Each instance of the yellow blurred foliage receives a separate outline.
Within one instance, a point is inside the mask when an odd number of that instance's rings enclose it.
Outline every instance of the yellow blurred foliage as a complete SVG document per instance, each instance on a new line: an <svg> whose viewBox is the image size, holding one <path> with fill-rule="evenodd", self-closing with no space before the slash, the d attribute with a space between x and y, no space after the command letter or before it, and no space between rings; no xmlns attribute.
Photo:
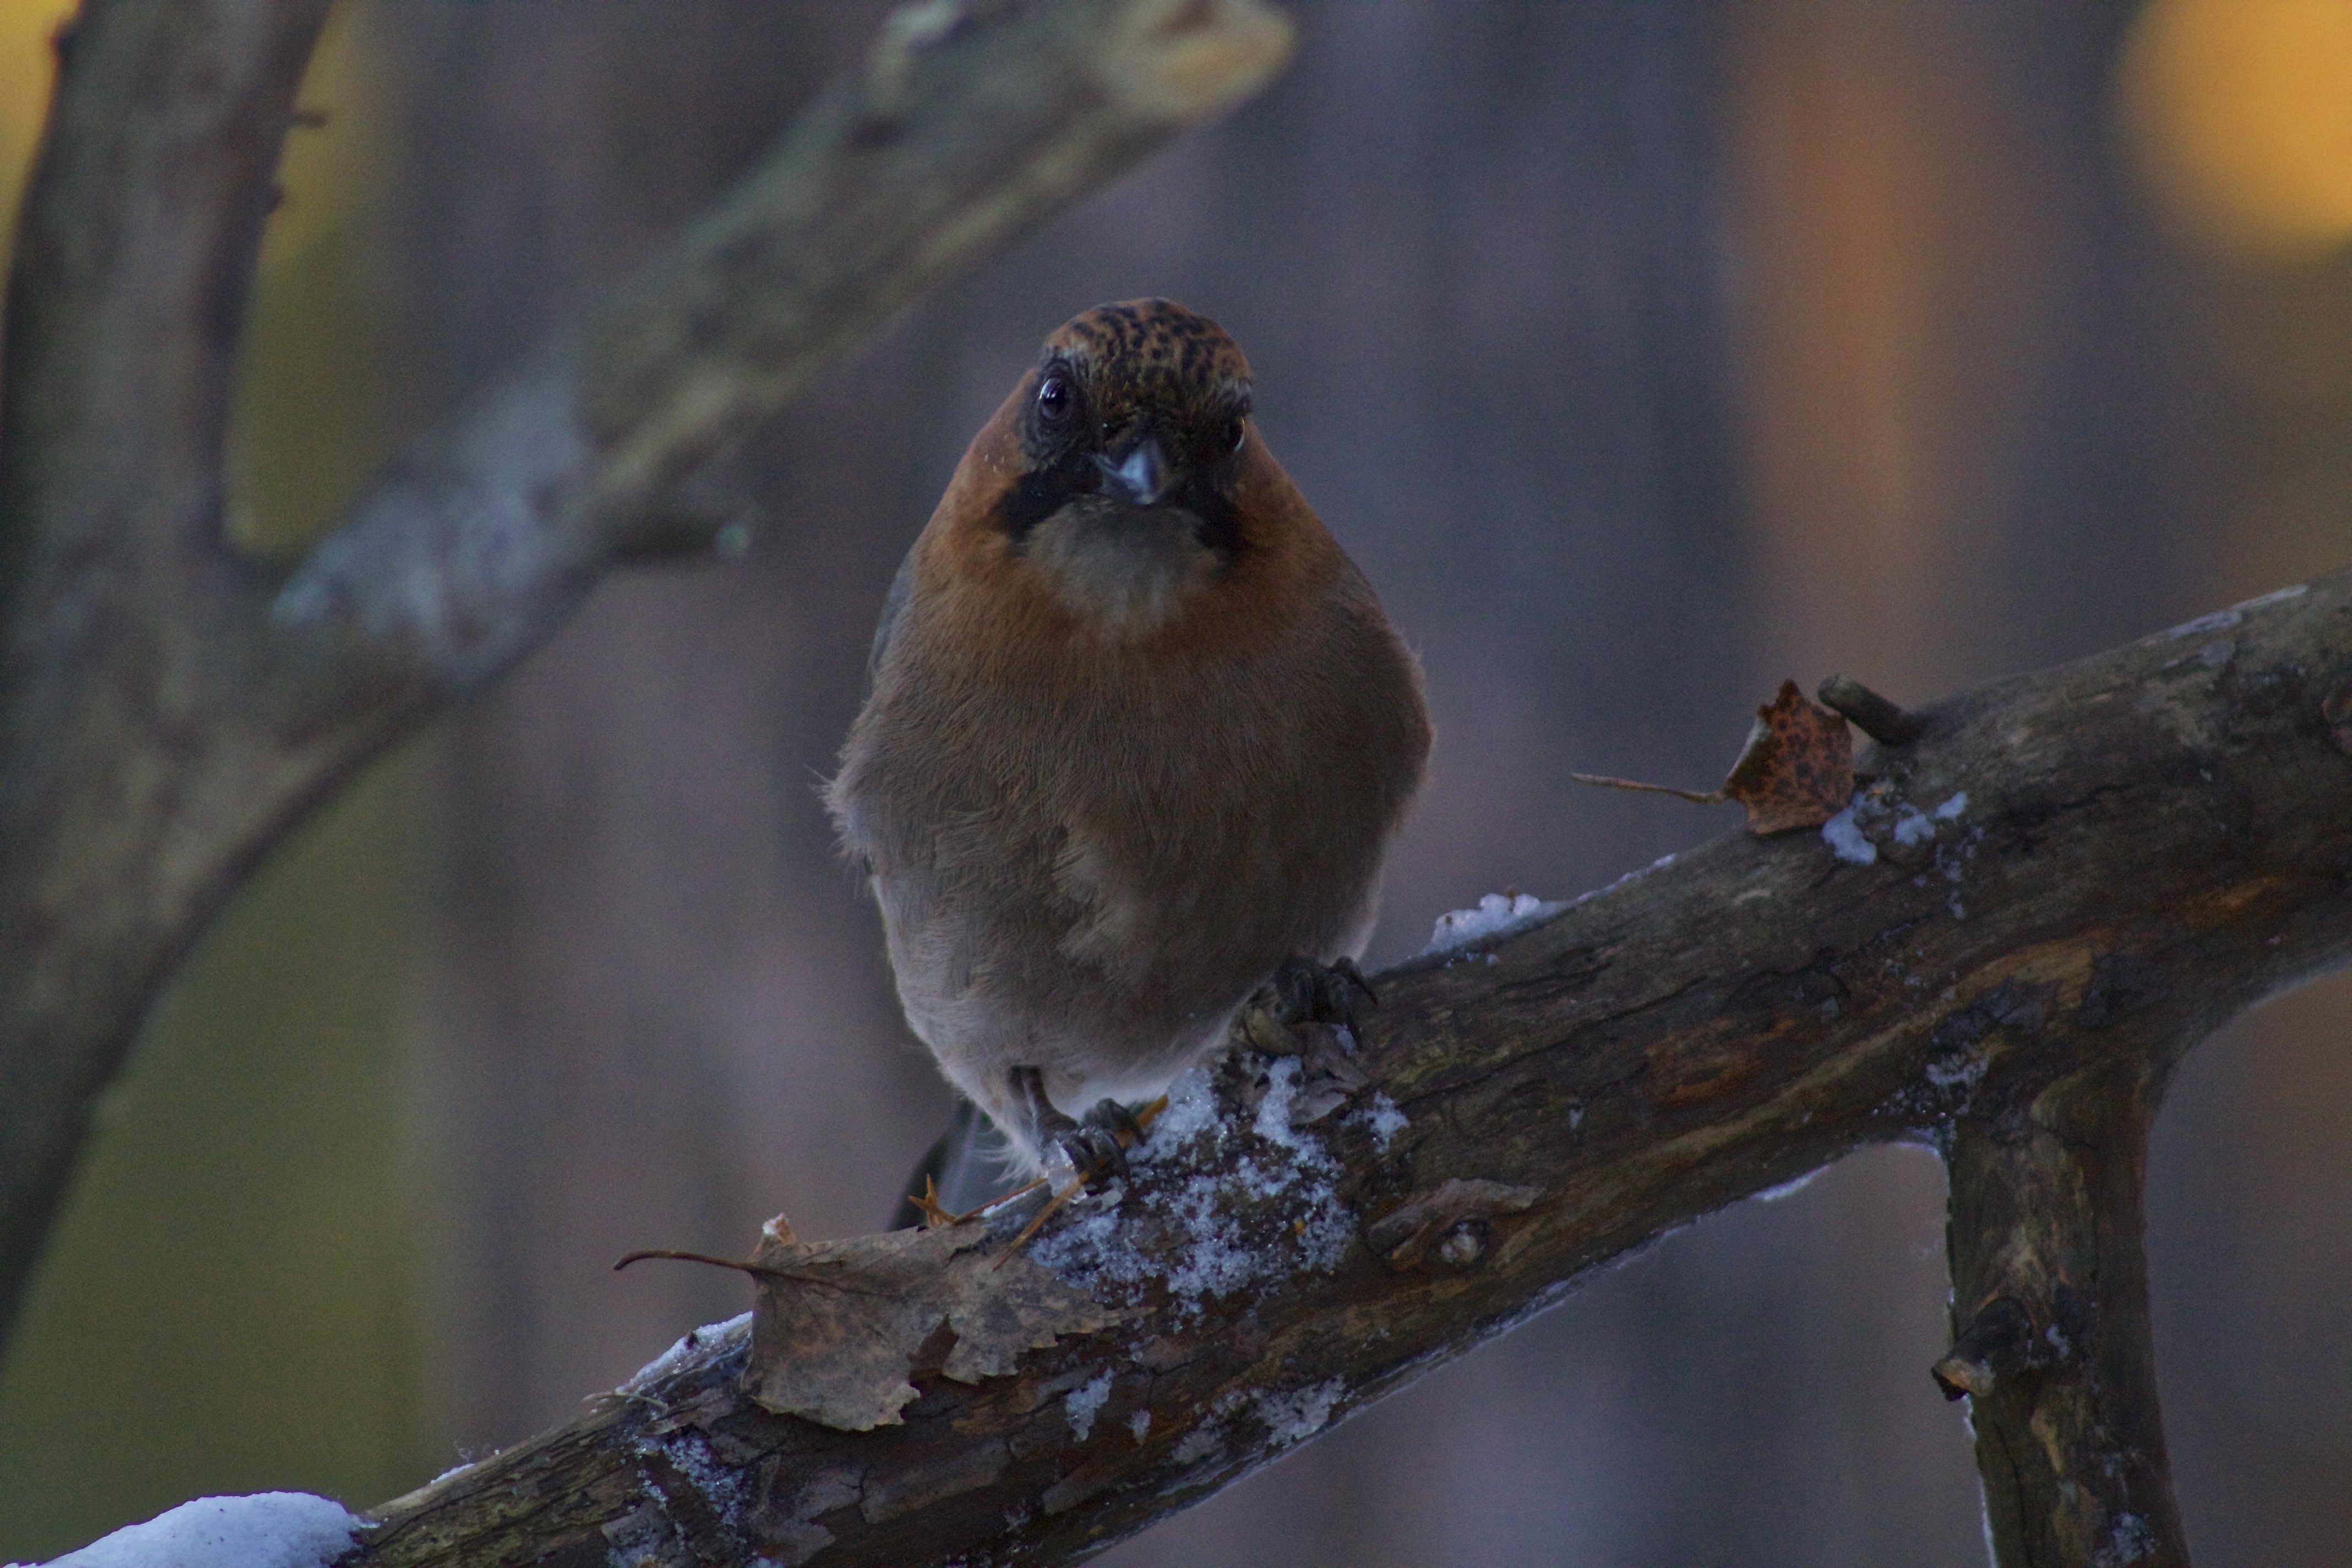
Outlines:
<svg viewBox="0 0 2352 1568"><path fill-rule="evenodd" d="M2120 63L2119 100L2127 137L2165 209L2192 235L2225 251L2289 257L2326 253L2352 240L2352 0L2153 0L2137 18Z"/></svg>
<svg viewBox="0 0 2352 1568"><path fill-rule="evenodd" d="M283 196L265 233L259 265L265 275L299 256L345 220L380 181L382 115L370 91L377 80L361 7L347 4L335 5L308 66L297 99L298 110L325 116L323 125L299 124L287 137L277 178Z"/></svg>
<svg viewBox="0 0 2352 1568"><path fill-rule="evenodd" d="M282 195L264 236L254 300L247 328L228 446L230 536L246 548L272 552L297 550L326 524L407 428L398 411L408 360L391 339L384 310L367 285L361 216L388 172L383 50L372 33L372 7L346 3L334 6L297 93L297 109L319 121L296 124L286 139L277 176Z"/></svg>
<svg viewBox="0 0 2352 1568"><path fill-rule="evenodd" d="M0 260L6 256L24 185L46 116L55 73L55 58L51 39L56 28L77 9L76 0L0 0Z"/></svg>
<svg viewBox="0 0 2352 1568"><path fill-rule="evenodd" d="M289 137L278 175L285 196L266 234L262 258L264 270L299 252L346 216L375 175L378 147L372 131L381 122L362 99L370 83L351 5L336 6L306 72L299 100L300 107L327 113L324 131L299 128ZM0 258L4 258L46 117L55 79L54 33L78 9L78 0L0 0Z"/></svg>

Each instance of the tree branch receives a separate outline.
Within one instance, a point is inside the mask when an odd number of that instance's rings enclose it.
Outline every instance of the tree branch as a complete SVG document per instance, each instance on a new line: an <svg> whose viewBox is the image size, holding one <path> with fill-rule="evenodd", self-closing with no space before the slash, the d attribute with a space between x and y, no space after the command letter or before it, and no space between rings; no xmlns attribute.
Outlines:
<svg viewBox="0 0 2352 1568"><path fill-rule="evenodd" d="M215 733L217 716L236 711L238 677L222 653L255 598L249 571L220 547L222 468L231 371L279 147L328 0L195 0L181 6L93 3L59 39L59 74L48 134L26 196L8 289L0 419L0 1337L36 1263L97 1095L114 1073L162 977L258 846L222 784L237 783L251 745L248 722Z"/></svg>
<svg viewBox="0 0 2352 1568"><path fill-rule="evenodd" d="M606 310L547 342L526 364L394 461L335 530L280 580L226 547L220 524L226 380L282 130L326 0L162 6L92 2L70 47L10 290L6 399L0 418L0 1327L13 1316L95 1103L168 973L251 865L316 801L443 705L500 674L552 632L607 570L639 552L677 549L682 517L673 489L919 292L969 267L1174 135L1254 94L1287 58L1289 25L1252 0L930 0L894 15L867 60L832 88L742 185Z"/></svg>
<svg viewBox="0 0 2352 1568"><path fill-rule="evenodd" d="M1979 1465L1991 1534L2003 1563L2147 1564L2147 1568L2184 1568L2189 1560L2164 1449L2147 1293L2142 1192L2147 1135L2157 1105L2153 1074L2179 1054L2174 1040L2143 1039L2145 1057L2063 1077L2032 1099L1958 1118L1949 1156L1955 1325L1964 1344L1974 1332L1984 1348L1959 1348L1933 1370L1949 1395L1970 1395Z"/></svg>
<svg viewBox="0 0 2352 1568"><path fill-rule="evenodd" d="M353 1563L520 1563L625 1550L646 1563L908 1563L1076 1558L1204 1497L1414 1376L1555 1302L1585 1273L1709 1212L1876 1142L1923 1141L1953 1162L1953 1258L1967 1331L1937 1373L1973 1394L2000 1560L2012 1567L2184 1561L2155 1405L2137 1211L2147 1121L2179 1056L2228 1017L2352 953L2352 760L2330 726L2352 658L2352 574L2339 574L2078 664L1985 688L1922 710L1916 742L1865 751L1854 818L1871 850L1837 852L1817 834L1724 838L1475 947L1421 958L1383 977L1354 1065L1370 1081L1347 1109L1303 1127L1285 1114L1309 1100L1297 1059L1221 1070L1215 1118L1163 1121L1117 1200L1052 1220L1027 1255L1123 1316L969 1386L946 1378L947 1346L918 1355L903 1424L852 1433L762 1411L740 1392L749 1347L740 1326L681 1348L583 1419L387 1505Z"/></svg>

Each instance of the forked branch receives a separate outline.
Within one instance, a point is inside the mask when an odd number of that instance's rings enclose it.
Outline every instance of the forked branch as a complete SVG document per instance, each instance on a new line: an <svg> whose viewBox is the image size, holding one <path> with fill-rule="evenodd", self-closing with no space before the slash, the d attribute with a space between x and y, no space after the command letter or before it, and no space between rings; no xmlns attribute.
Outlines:
<svg viewBox="0 0 2352 1568"><path fill-rule="evenodd" d="M311 804L453 699L494 679L551 633L608 569L639 552L704 543L718 523L677 502L676 488L908 300L1267 82L1288 57L1289 24L1252 0L925 0L893 16L868 58L830 89L737 190L612 305L569 329L394 462L333 531L286 575L238 556L222 536L222 454L230 374L279 144L327 0L89 0L66 44L51 131L28 201L8 295L5 403L0 405L0 1331L20 1298L95 1104L171 969L246 872Z"/></svg>

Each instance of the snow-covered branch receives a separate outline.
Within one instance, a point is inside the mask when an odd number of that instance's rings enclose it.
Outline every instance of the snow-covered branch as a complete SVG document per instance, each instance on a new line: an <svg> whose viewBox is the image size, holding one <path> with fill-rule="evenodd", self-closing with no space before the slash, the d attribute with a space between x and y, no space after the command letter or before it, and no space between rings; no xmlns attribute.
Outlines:
<svg viewBox="0 0 2352 1568"><path fill-rule="evenodd" d="M2162 1083L2186 1049L2232 1015L2352 956L2352 574L2271 596L2084 662L1979 689L1921 711L1918 740L1862 752L1863 785L1834 831L1725 838L1567 905L1538 907L1376 978L1381 1003L1342 1060L1239 1055L1187 1084L1118 1190L1055 1216L1024 1256L1114 1319L1053 1337L1001 1376L957 1369L951 1318L886 1372L908 1384L895 1422L853 1432L764 1408L752 1396L802 1355L785 1291L765 1345L740 1321L684 1344L585 1417L384 1507L352 1562L381 1565L549 1560L575 1550L650 1563L890 1563L1071 1560L1203 1498L1422 1373L1551 1304L1587 1273L1729 1202L1794 1181L1864 1144L1927 1142L1952 1162L1956 1343L1936 1377L1971 1397L1994 1536L2003 1563L2186 1563L2162 1452L2140 1254L2140 1163ZM1010 1243L1019 1210L969 1244L942 1242L938 1268ZM854 1271L804 1288L854 1290Z"/></svg>

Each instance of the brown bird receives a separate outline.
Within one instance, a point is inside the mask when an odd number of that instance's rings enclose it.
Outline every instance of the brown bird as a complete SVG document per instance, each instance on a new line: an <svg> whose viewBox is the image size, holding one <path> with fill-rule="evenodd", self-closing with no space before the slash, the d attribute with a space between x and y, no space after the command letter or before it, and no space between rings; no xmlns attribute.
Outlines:
<svg viewBox="0 0 2352 1568"><path fill-rule="evenodd" d="M1239 348L1217 324L1171 301L1143 299L1089 310L1050 335L1039 361L975 437L893 584L870 658L870 690L827 795L845 846L869 869L906 1016L954 1084L1000 1129L1016 1166L1035 1173L1057 1144L1082 1172L1118 1154L1111 1130L1223 1039L1237 1011L1279 968L1295 989L1302 962L1351 968L1374 923L1383 853L1422 778L1431 737L1417 666L1367 583L1277 464L1252 421L1252 374Z"/></svg>

